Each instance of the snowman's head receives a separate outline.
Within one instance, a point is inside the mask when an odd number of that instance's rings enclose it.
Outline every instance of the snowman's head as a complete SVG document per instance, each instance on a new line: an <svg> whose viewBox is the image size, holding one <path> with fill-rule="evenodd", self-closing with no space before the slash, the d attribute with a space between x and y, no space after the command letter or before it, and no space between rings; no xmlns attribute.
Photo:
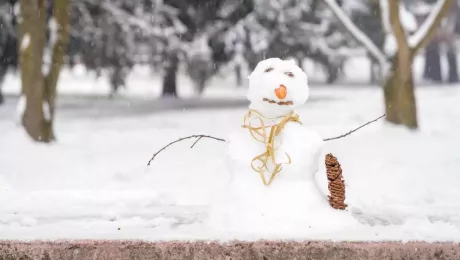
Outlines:
<svg viewBox="0 0 460 260"><path fill-rule="evenodd" d="M290 112L295 108L304 104L308 100L309 94L307 75L303 72L301 68L297 66L293 60L282 60L278 58L270 58L259 62L254 70L249 76L249 88L247 97L250 102L250 108L254 109L263 114L280 116L278 115L284 115Z"/></svg>

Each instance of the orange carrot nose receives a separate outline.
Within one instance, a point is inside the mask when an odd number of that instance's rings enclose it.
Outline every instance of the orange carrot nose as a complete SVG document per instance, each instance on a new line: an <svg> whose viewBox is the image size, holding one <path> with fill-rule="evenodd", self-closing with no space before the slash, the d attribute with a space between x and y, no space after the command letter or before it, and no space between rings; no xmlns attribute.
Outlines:
<svg viewBox="0 0 460 260"><path fill-rule="evenodd" d="M285 86L281 84L279 88L275 89L275 93L278 98L282 100L283 99L287 96L287 90Z"/></svg>

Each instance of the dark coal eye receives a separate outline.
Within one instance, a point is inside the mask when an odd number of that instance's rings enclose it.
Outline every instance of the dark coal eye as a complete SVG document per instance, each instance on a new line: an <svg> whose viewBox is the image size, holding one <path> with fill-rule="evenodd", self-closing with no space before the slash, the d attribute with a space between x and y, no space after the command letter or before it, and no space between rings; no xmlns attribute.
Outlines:
<svg viewBox="0 0 460 260"><path fill-rule="evenodd" d="M291 72L286 72L285 74L290 77L294 77L294 74Z"/></svg>
<svg viewBox="0 0 460 260"><path fill-rule="evenodd" d="M265 69L264 73L265 72L269 72L273 70L274 69L270 67L270 68Z"/></svg>

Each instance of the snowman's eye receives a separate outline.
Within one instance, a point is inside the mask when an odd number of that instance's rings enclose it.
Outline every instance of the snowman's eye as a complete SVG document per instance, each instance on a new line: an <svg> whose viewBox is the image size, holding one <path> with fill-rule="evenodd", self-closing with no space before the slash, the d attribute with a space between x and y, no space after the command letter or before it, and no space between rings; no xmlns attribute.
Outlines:
<svg viewBox="0 0 460 260"><path fill-rule="evenodd" d="M264 73L265 72L269 72L273 70L274 69L270 67L270 68L265 69Z"/></svg>
<svg viewBox="0 0 460 260"><path fill-rule="evenodd" d="M291 72L287 72L284 74L292 78L293 76L294 78L294 74Z"/></svg>

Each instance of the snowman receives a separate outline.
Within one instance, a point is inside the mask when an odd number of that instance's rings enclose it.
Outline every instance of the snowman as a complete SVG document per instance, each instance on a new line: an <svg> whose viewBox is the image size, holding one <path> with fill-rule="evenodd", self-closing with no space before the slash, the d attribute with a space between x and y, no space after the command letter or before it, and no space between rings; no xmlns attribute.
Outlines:
<svg viewBox="0 0 460 260"><path fill-rule="evenodd" d="M226 232L240 232L263 235L282 234L304 230L303 234L309 234L316 230L323 230L332 221L345 224L344 217L345 212L340 212L332 208L328 203L326 194L322 193L318 186L315 175L318 171L320 163L324 163L323 152L323 140L320 135L302 123L295 109L305 104L309 97L309 90L307 76L293 61L270 58L259 62L254 70L249 76L249 88L246 96L250 102L249 108L242 121L242 126L229 136L226 151L226 163L230 173L229 183L215 198L210 208L208 223L212 228Z"/></svg>

